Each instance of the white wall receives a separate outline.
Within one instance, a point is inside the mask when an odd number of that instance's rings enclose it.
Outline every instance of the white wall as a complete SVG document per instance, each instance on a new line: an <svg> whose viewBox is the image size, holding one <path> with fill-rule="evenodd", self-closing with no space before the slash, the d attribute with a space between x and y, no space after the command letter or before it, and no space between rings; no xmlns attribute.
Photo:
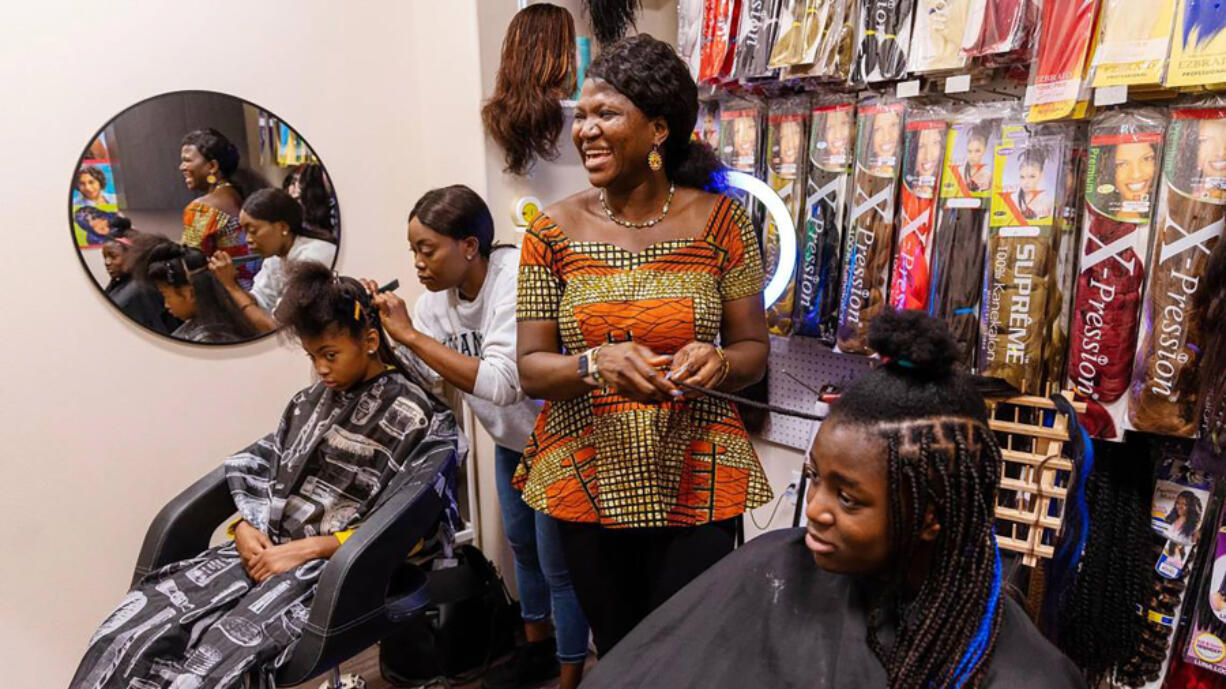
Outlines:
<svg viewBox="0 0 1226 689"><path fill-rule="evenodd" d="M317 0L218 1L201 4L43 1L7 4L0 39L0 83L8 99L0 138L5 267L0 273L0 311L8 355L2 376L0 478L5 486L5 553L0 558L0 648L8 685L30 687L65 686L92 630L124 592L147 524L165 501L232 451L272 428L290 394L309 382L309 369L299 350L271 339L235 348L199 348L158 339L117 316L79 265L66 228L66 198L76 157L98 127L119 110L152 94L186 88L212 89L247 98L283 116L306 136L330 170L337 187L345 226L339 270L384 279L398 277L411 300L417 287L404 243L404 220L411 202L429 186L463 181L484 192L483 145L478 115L480 88L476 35L476 0L377 0L341 4Z"/></svg>

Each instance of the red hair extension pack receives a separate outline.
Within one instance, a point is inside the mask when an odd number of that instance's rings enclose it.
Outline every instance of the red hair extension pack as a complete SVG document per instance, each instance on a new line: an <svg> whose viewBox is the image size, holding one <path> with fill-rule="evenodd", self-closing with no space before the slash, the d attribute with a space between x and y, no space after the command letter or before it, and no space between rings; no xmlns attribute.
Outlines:
<svg viewBox="0 0 1226 689"><path fill-rule="evenodd" d="M930 290L930 274L934 227L936 223L936 196L940 185L950 114L949 109L940 106L907 104L903 153L904 157L897 226L897 235L888 303L895 309L927 310Z"/></svg>
<svg viewBox="0 0 1226 689"><path fill-rule="evenodd" d="M1089 404L1102 406L1114 421L1113 428L1092 428L1099 437L1116 438L1122 433L1124 405L1120 404L1130 382L1154 202L1160 170L1166 118L1161 110L1150 108L1109 111L1097 116L1091 124L1085 191L1085 206L1068 362L1067 385Z"/></svg>

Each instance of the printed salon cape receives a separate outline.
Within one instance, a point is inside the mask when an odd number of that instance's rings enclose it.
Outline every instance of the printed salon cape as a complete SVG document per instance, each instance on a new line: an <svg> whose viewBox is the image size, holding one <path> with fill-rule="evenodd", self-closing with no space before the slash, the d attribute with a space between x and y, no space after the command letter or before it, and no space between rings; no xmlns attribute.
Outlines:
<svg viewBox="0 0 1226 689"><path fill-rule="evenodd" d="M445 496L444 529L460 524L454 496L454 465L466 452L452 412L398 372L387 372L348 391L334 391L319 383L295 395L284 412L278 430L225 460L226 479L240 517L279 543L361 527L360 523L400 489L419 490L424 483ZM256 686L271 687L276 669L288 659L306 621L325 560L313 560L258 584L248 577L232 540L191 559L167 565L141 581L97 630L71 684L71 689L184 689L240 687L247 678Z"/></svg>
<svg viewBox="0 0 1226 689"><path fill-rule="evenodd" d="M598 663L592 675L584 678L583 689L741 689L747 687L798 687L830 689L862 689L888 686L885 670L867 644L867 621L871 603L869 587L852 577L820 571L804 543L803 529L773 531L758 537L719 562L653 612ZM1042 637L1017 604L1006 599L995 650L986 667L980 689L1081 689L1086 686L1074 665ZM878 631L887 648L894 641L888 619Z"/></svg>

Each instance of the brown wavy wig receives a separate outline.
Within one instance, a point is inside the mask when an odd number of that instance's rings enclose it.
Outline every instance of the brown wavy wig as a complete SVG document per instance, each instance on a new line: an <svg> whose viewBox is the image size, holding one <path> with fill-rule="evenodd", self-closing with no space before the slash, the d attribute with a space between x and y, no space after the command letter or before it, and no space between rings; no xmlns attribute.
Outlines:
<svg viewBox="0 0 1226 689"><path fill-rule="evenodd" d="M512 20L503 42L501 60L494 93L481 110L486 133L505 151L506 171L518 175L526 174L537 159L554 160L558 155L558 139L565 123L561 100L573 93L576 86L576 58L574 21L567 9L548 3L537 3L520 10Z"/></svg>

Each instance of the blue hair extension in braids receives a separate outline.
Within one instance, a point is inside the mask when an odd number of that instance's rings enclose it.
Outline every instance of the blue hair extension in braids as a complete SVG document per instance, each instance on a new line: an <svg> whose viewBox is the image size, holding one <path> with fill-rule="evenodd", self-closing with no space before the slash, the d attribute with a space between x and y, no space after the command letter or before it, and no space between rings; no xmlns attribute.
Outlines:
<svg viewBox="0 0 1226 689"><path fill-rule="evenodd" d="M1044 597L1042 618L1047 636L1054 638L1059 608L1074 580L1090 529L1090 516L1085 494L1087 479L1092 473L1095 459L1093 444L1089 434L1080 423L1076 412L1067 399L1060 395L1053 395L1052 399L1060 413L1068 417L1071 449L1074 467L1070 480L1063 532L1052 559L1047 564L1047 586Z"/></svg>
<svg viewBox="0 0 1226 689"><path fill-rule="evenodd" d="M990 594L975 634L955 669L952 684L955 689L960 689L973 677L975 669L985 654L991 638L993 621L995 620L1000 601L1000 594L1002 586L1002 570L1000 552L997 543L995 525L991 530L992 545L994 553L994 567Z"/></svg>

